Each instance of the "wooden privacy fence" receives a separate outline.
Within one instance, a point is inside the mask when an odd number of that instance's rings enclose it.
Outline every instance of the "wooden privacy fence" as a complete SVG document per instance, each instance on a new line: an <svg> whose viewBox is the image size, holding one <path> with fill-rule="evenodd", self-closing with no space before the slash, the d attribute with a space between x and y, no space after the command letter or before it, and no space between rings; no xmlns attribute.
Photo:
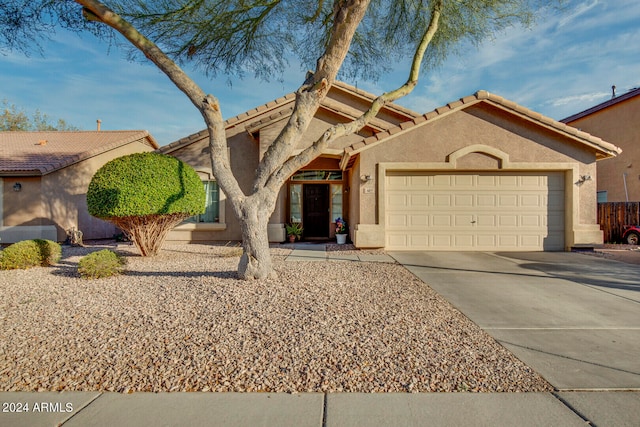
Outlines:
<svg viewBox="0 0 640 427"><path fill-rule="evenodd" d="M622 241L623 225L640 225L640 202L608 202L606 203L598 203L598 222L604 233L604 243L614 243Z"/></svg>

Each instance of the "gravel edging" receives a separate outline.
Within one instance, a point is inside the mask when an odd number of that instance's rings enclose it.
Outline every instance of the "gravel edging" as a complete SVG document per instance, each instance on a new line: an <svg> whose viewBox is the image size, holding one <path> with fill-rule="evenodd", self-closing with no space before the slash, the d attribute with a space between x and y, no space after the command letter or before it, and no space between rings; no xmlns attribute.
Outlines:
<svg viewBox="0 0 640 427"><path fill-rule="evenodd" d="M105 247L63 248L63 258L57 267L0 272L0 391L113 391L126 393L137 391L399 392L504 391L517 392L554 390L549 384L417 278L397 264L334 261L328 262L285 262L289 249L275 247L271 249L278 279L246 282L236 279L237 258L231 248L203 245L166 245L159 256L151 260L137 256L130 245L118 245L118 250L128 255L127 275L114 278L87 280L79 279L76 268L79 256Z"/></svg>

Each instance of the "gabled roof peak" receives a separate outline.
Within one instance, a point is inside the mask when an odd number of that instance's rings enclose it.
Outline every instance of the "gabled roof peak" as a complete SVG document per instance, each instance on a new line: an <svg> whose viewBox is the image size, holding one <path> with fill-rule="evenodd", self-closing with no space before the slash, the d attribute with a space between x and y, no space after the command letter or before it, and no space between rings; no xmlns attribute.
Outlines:
<svg viewBox="0 0 640 427"><path fill-rule="evenodd" d="M349 158L357 153L380 143L392 137L410 130L414 127L436 120L455 112L483 102L488 102L497 107L518 115L523 118L592 147L599 153L599 158L611 157L621 152L620 148L601 139L550 118L485 90L479 90L474 94L447 104L412 120L402 123L396 127L364 139L350 146L345 148L345 159L343 159L343 165L347 164Z"/></svg>

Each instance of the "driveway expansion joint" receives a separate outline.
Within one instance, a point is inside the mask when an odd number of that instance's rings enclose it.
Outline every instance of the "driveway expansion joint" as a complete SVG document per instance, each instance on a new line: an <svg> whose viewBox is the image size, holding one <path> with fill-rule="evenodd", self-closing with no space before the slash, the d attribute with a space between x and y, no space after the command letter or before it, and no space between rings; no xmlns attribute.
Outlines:
<svg viewBox="0 0 640 427"><path fill-rule="evenodd" d="M596 427L591 420L590 420L583 414L575 408L567 401L558 394L558 392L552 392L551 394L566 407L583 420L588 425Z"/></svg>

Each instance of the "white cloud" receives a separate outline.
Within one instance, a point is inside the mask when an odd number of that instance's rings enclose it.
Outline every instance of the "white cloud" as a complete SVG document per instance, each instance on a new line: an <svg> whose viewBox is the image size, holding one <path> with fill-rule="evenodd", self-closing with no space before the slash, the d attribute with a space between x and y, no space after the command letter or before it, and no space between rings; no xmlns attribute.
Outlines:
<svg viewBox="0 0 640 427"><path fill-rule="evenodd" d="M578 5L571 13L564 17L559 20L558 24L558 28L562 28L569 24L573 23L576 19L588 12L599 4L599 0L594 0L590 2L583 2Z"/></svg>
<svg viewBox="0 0 640 427"><path fill-rule="evenodd" d="M573 95L551 99L547 103L550 105L555 107L569 105L574 105L577 103L583 104L584 103L591 103L596 104L600 102L604 99L611 96L611 92L593 92L591 93L586 93L577 95Z"/></svg>

